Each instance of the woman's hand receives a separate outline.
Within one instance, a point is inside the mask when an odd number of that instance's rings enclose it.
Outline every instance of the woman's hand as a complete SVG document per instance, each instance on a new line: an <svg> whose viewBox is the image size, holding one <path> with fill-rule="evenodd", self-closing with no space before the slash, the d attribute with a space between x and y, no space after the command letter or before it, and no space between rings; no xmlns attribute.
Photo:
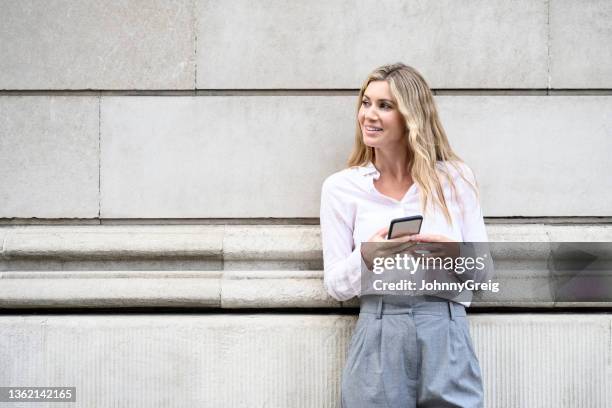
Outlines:
<svg viewBox="0 0 612 408"><path fill-rule="evenodd" d="M450 257L455 258L459 256L459 242L440 234L415 234L410 236L409 237L409 241L419 243L418 248L420 250L428 251L427 257Z"/></svg>
<svg viewBox="0 0 612 408"><path fill-rule="evenodd" d="M366 241L361 247L362 258L371 270L374 259L380 257L388 257L404 251L409 248L416 245L416 243L412 241L408 235L390 239L386 239L388 232L388 226L379 230ZM375 245L377 243L385 243L383 244Z"/></svg>
<svg viewBox="0 0 612 408"><path fill-rule="evenodd" d="M410 235L409 237L411 241L426 242L459 242L454 240L453 240L446 236L439 234L413 234L415 235Z"/></svg>

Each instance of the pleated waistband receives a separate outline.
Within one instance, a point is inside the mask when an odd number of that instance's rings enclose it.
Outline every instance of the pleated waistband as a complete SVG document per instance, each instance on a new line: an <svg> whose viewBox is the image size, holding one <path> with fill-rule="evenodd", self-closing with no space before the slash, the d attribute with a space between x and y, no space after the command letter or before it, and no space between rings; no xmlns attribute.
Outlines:
<svg viewBox="0 0 612 408"><path fill-rule="evenodd" d="M466 316L465 307L461 304L444 299L431 296L398 296L394 295L382 296L374 296L368 295L360 298L360 313L377 314L379 318L383 315L405 314L424 315L432 315L447 316L452 320L456 316Z"/></svg>

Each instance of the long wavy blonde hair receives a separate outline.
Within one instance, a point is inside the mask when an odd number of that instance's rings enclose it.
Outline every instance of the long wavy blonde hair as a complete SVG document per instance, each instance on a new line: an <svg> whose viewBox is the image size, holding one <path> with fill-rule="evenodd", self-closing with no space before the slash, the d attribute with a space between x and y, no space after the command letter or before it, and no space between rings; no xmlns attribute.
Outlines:
<svg viewBox="0 0 612 408"><path fill-rule="evenodd" d="M463 162L451 147L438 115L431 90L422 75L413 68L401 63L380 66L374 70L364 82L360 90L357 107L358 113L367 86L373 81L387 81L391 92L397 103L400 112L405 119L406 129L405 135L409 151L409 159L408 170L421 192L420 198L423 214L427 211L428 204L432 202L442 210L449 224L452 224L452 218L444 195L440 176L446 177L451 188L452 193L456 198L456 187L446 166L437 166L437 161L443 161L453 166L461 177L468 182L478 197L477 182L468 180L458 164ZM375 149L364 144L361 129L357 120L354 148L348 160L348 166L363 166L375 161Z"/></svg>

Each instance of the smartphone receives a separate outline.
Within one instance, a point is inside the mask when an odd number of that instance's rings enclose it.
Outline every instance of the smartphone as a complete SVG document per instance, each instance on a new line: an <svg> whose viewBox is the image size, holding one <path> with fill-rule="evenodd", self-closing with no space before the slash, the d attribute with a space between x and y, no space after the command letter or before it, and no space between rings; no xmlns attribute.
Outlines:
<svg viewBox="0 0 612 408"><path fill-rule="evenodd" d="M390 223L387 239L396 238L400 236L419 234L423 218L422 216L412 216L408 217L393 219Z"/></svg>

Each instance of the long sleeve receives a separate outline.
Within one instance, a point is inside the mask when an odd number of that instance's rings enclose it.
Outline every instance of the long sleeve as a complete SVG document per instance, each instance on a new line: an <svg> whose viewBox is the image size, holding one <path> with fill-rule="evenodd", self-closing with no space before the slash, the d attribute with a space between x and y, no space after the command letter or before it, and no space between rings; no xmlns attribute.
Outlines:
<svg viewBox="0 0 612 408"><path fill-rule="evenodd" d="M484 282L493 277L493 264L488 243L488 239L482 211L478 196L474 190L463 179L462 182L461 194L463 206L461 225L462 238L464 243L461 246L461 256L474 258L483 256L485 268L481 270L475 269L467 273L460 277L461 280L472 279L477 282ZM475 178L471 170L465 166L467 179L475 183Z"/></svg>
<svg viewBox="0 0 612 408"><path fill-rule="evenodd" d="M339 198L339 192L332 178L327 178L323 184L321 194L320 219L324 266L324 284L329 295L340 301L347 300L360 294L361 276L361 257L360 246L354 247L353 240L353 230L355 211L354 207Z"/></svg>
<svg viewBox="0 0 612 408"><path fill-rule="evenodd" d="M459 189L462 203L462 212L463 216L461 222L461 228L462 238L464 242L487 242L488 240L481 207L477 194L465 180L458 178L457 180L460 185ZM465 177L473 183L475 183L475 178L472 171L466 166L464 166Z"/></svg>

